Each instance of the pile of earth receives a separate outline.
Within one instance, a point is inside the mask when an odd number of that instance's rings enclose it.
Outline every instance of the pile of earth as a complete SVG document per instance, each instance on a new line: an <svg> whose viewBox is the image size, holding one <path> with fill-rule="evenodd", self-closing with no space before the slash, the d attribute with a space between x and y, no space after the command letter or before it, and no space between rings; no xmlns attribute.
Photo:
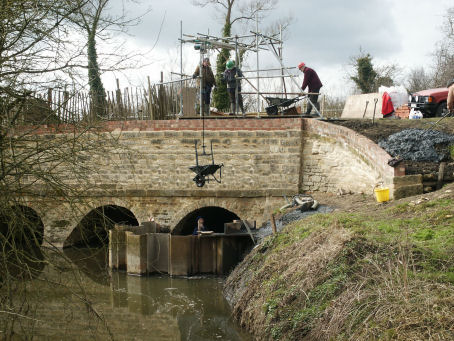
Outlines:
<svg viewBox="0 0 454 341"><path fill-rule="evenodd" d="M386 150L391 156L400 158L404 160L436 162L447 161L451 158L450 147L454 145L454 135L447 134L436 130L412 129L405 129L388 137L388 138L379 142L379 146Z"/></svg>
<svg viewBox="0 0 454 341"><path fill-rule="evenodd" d="M452 135L454 135L454 118L446 118L438 123L439 118L415 120L391 120L381 119L373 121L365 119L335 120L330 122L353 130L375 142L377 144L387 139L392 135L408 129L420 129L437 131ZM439 161L414 161L409 159L403 161L407 175L416 174L433 174L438 172L439 168ZM454 162L448 162L445 169L446 173L451 174L454 172ZM443 153L436 145L435 150L439 153L446 155L446 149Z"/></svg>

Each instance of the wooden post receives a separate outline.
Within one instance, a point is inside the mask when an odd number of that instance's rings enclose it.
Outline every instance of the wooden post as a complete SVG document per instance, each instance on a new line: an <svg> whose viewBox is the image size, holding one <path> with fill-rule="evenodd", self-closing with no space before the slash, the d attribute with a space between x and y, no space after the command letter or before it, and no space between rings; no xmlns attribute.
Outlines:
<svg viewBox="0 0 454 341"><path fill-rule="evenodd" d="M322 116L325 116L325 112L326 98L325 94L323 94L322 97L322 108L321 112Z"/></svg>
<svg viewBox="0 0 454 341"><path fill-rule="evenodd" d="M151 77L147 76L148 84L148 100L149 110L150 120L152 120L154 119L153 114L152 97L152 92L150 78Z"/></svg>
<svg viewBox="0 0 454 341"><path fill-rule="evenodd" d="M275 217L274 214L271 214L271 216L270 220L273 233L274 234L278 233L277 232L277 229L275 221Z"/></svg>
<svg viewBox="0 0 454 341"><path fill-rule="evenodd" d="M48 91L47 95L48 99L47 98L49 110L49 115L52 111L52 88L49 88Z"/></svg>
<svg viewBox="0 0 454 341"><path fill-rule="evenodd" d="M69 120L68 101L69 103L69 92L65 89L63 93L63 104L62 102L63 110L63 117L65 123L66 121L66 124Z"/></svg>
<svg viewBox="0 0 454 341"><path fill-rule="evenodd" d="M437 190L441 188L443 186L444 174L445 170L446 162L441 162L439 168L438 175L437 186Z"/></svg>
<svg viewBox="0 0 454 341"><path fill-rule="evenodd" d="M116 100L118 108L119 114L118 116L122 117L123 111L122 107L122 103L121 92L119 84L119 79L116 79L116 83L117 87L116 92Z"/></svg>

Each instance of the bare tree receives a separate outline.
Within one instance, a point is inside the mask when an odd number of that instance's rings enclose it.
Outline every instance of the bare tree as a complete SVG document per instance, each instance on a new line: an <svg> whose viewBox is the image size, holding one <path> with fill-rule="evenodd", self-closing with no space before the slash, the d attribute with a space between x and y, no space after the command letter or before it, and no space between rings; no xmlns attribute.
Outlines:
<svg viewBox="0 0 454 341"><path fill-rule="evenodd" d="M105 154L109 145L115 144L114 139L103 139L97 135L93 125L83 122L74 126L64 134L43 138L36 135L36 127L22 125L22 119L27 122L32 103L34 123L47 123L51 117L59 124L59 119L51 109L47 100L36 95L47 87L74 86L71 82L78 70L86 65L79 63L84 54L83 45L74 44L71 38L70 18L78 14L86 3L67 0L26 0L22 1L0 1L0 239L0 334L2 339L32 339L36 308L43 303L42 298L30 299L30 286L26 279L30 280L45 266L57 271L58 267L72 268L60 251L48 247L44 253L40 246L44 239L43 228L35 212L27 206L25 196L32 197L47 196L58 199L76 209L74 203L81 202L82 195L89 186L88 174L96 171L86 163L87 156L94 157ZM102 320L82 291L69 295L68 302L74 299L83 304L88 314ZM45 285L65 286L58 278L51 278L41 275L39 281ZM73 276L77 286L83 287L82 283L77 283L78 276ZM66 181L71 173L71 182ZM59 255L52 258L49 254Z"/></svg>
<svg viewBox="0 0 454 341"><path fill-rule="evenodd" d="M418 68L412 69L407 77L406 87L408 92L412 93L414 92L433 87L433 82L432 75L426 72L424 68L422 67Z"/></svg>
<svg viewBox="0 0 454 341"><path fill-rule="evenodd" d="M445 17L442 28L444 33L444 37L442 41L438 43L438 46L434 54L435 61L434 82L434 86L441 87L445 87L448 80L452 79L454 76L454 7L452 7L447 9Z"/></svg>

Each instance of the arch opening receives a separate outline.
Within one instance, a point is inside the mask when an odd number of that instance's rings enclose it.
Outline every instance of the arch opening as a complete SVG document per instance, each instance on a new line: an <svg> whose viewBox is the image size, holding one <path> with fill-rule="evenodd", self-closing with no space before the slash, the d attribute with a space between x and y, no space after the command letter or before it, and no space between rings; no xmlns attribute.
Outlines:
<svg viewBox="0 0 454 341"><path fill-rule="evenodd" d="M43 270L44 266L44 256L41 251L41 247L44 237L44 224L36 211L29 207L21 205L15 205L10 207L3 209L0 215L0 274L17 278L29 279L33 278ZM2 279L2 275L0 275L0 282Z"/></svg>
<svg viewBox="0 0 454 341"><path fill-rule="evenodd" d="M217 233L224 233L224 223L231 222L240 219L236 214L228 210L221 207L213 206L209 206L194 210L188 214L182 219L178 223L173 230L171 234L180 235L191 235L197 225L197 221L198 217L203 217L205 221L205 225L207 230L211 230Z"/></svg>
<svg viewBox="0 0 454 341"><path fill-rule="evenodd" d="M115 205L104 205L96 208L90 211L80 222L74 229L65 241L63 245L64 248L73 246L92 247L98 247L105 246L108 242L108 231L113 228L115 224L121 224L134 226L138 226L139 224L135 216L129 209Z"/></svg>
<svg viewBox="0 0 454 341"><path fill-rule="evenodd" d="M4 242L13 242L18 245L29 248L36 246L41 246L43 242L44 232L44 224L36 211L29 207L21 205L14 205L0 214L0 234Z"/></svg>

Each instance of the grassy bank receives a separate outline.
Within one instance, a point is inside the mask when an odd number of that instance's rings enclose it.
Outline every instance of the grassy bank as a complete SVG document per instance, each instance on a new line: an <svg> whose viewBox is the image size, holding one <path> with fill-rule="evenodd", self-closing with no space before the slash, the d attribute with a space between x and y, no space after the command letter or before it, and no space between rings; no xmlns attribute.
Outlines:
<svg viewBox="0 0 454 341"><path fill-rule="evenodd" d="M233 307L235 318L259 339L282 340L395 340L441 340L454 339L454 185L428 196L418 197L389 205L368 207L363 211L312 216L289 225L283 232L270 238L254 249L226 280L225 293Z"/></svg>

